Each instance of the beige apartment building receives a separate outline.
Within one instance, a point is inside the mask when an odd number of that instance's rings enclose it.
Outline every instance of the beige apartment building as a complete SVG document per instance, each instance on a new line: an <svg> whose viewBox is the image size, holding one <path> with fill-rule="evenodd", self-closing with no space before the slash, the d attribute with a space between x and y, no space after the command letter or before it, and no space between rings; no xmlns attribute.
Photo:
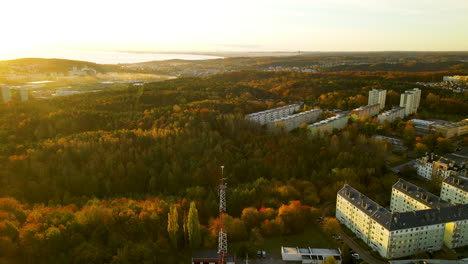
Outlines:
<svg viewBox="0 0 468 264"><path fill-rule="evenodd" d="M452 248L468 245L468 235L467 231L468 221L468 204L453 205L434 197L424 190L411 188L415 185L403 187L406 181L398 181L393 188L391 205L395 210L386 209L347 184L337 193L336 216L338 220L383 257L391 259L409 256L423 252L440 250L445 245ZM419 210L416 208L424 208Z"/></svg>
<svg viewBox="0 0 468 264"><path fill-rule="evenodd" d="M420 187L402 179L399 179L399 181L393 185L391 197L390 210L396 212L408 212L413 211L430 209L451 206L451 205L448 201L444 200L437 196Z"/></svg>

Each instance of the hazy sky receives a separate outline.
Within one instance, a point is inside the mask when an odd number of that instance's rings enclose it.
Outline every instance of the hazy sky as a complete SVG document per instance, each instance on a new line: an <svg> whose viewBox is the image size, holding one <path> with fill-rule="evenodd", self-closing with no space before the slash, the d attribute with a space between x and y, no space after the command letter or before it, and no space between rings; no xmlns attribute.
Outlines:
<svg viewBox="0 0 468 264"><path fill-rule="evenodd" d="M231 1L223 0L82 0L78 1L56 0L10 0L0 2L0 54L33 50L61 49L66 48L124 50L179 51L298 51L344 51L385 50L468 50L468 0L235 0Z"/></svg>

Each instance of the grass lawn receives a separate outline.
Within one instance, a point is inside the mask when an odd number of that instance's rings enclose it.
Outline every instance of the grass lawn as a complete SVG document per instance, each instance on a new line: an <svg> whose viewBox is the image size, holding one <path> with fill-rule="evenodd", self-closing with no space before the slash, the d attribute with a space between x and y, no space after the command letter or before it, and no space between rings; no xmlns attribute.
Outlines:
<svg viewBox="0 0 468 264"><path fill-rule="evenodd" d="M259 248L253 249L253 253L259 250L264 250L273 255L277 257L281 255L281 246L290 247L300 247L323 248L337 248L338 246L335 240L323 233L320 228L320 225L313 223L305 229L303 233L287 236L281 236L269 238L264 238L264 245ZM229 243L228 248L228 252L237 252L238 248L244 243L249 242L247 241L243 242L235 242Z"/></svg>

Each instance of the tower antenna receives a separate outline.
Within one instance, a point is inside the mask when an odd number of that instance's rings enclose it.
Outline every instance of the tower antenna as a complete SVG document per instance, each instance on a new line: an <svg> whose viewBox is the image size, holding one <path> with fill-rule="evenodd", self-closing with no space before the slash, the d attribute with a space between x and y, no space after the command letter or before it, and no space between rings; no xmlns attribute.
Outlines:
<svg viewBox="0 0 468 264"><path fill-rule="evenodd" d="M220 227L218 243L218 264L223 264L227 262L227 233L224 225L224 221L223 217L226 212L226 189L227 187L225 182L224 173L224 166L221 166L221 176L219 188L219 211Z"/></svg>

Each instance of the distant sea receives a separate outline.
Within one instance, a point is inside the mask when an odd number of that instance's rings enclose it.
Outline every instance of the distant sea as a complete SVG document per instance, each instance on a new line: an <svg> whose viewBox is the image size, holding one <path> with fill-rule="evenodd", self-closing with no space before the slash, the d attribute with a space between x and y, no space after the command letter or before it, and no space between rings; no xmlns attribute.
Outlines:
<svg viewBox="0 0 468 264"><path fill-rule="evenodd" d="M153 53L127 52L105 51L96 51L66 50L60 51L55 51L28 52L4 54L0 56L0 60L7 60L23 58L49 58L64 59L84 61L92 62L100 64L138 63L141 62L170 60L174 59L187 60L199 60L218 59L223 57L206 55L190 54Z"/></svg>

